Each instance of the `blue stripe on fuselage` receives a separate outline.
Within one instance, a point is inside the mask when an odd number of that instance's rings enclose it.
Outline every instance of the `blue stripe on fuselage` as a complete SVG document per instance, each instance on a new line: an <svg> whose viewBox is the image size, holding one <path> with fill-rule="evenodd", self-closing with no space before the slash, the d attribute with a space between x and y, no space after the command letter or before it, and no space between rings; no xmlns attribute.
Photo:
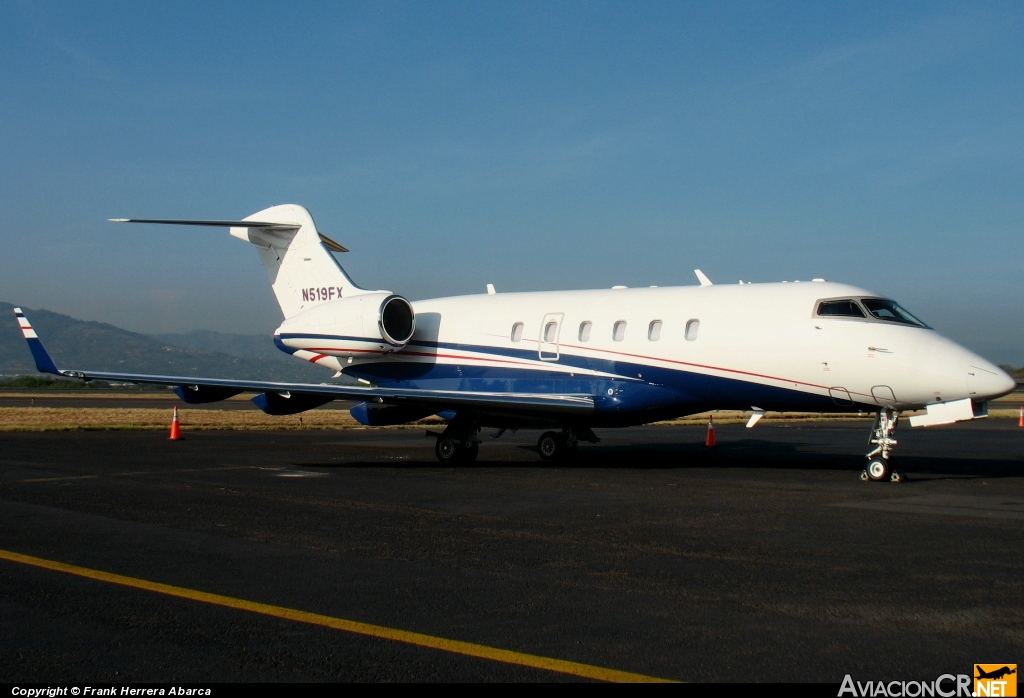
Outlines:
<svg viewBox="0 0 1024 698"><path fill-rule="evenodd" d="M284 344L280 335L275 335L273 339L275 346L280 350L290 355L292 355L299 350L288 346ZM294 337L299 335L285 335L285 337Z"/></svg>
<svg viewBox="0 0 1024 698"><path fill-rule="evenodd" d="M691 413L711 409L749 410L753 406L772 411L856 411L875 407L869 403L840 406L830 396L759 383L754 376L744 379L715 376L688 369L664 368L643 363L639 360L603 359L563 353L555 364L563 370L548 370L538 362L538 350L415 340L403 350L381 360L345 367L344 374L370 381L383 387L400 387L431 390L574 394L595 395L595 410L598 415L616 416L628 422L630 414L640 421L653 412L666 415ZM464 352L504 359L528 360L533 365L520 367L475 365L469 356L464 363L437 363L429 361L411 361L410 350L431 354L446 351ZM292 355L297 349L284 346L282 339L319 339L336 341L380 343L375 339L322 334L283 334L275 338L275 345ZM615 375L619 378L606 378L571 374L564 371L567 367Z"/></svg>

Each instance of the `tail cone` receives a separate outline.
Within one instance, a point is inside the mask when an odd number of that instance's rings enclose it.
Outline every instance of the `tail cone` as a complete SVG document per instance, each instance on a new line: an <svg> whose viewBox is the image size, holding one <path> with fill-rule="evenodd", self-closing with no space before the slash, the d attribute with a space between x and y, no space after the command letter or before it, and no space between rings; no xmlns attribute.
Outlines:
<svg viewBox="0 0 1024 698"><path fill-rule="evenodd" d="M1019 426L1020 428L1024 428L1024 407L1023 405L1020 409Z"/></svg>
<svg viewBox="0 0 1024 698"><path fill-rule="evenodd" d="M173 416L170 431L169 440L177 440L181 439L179 415L179 410L176 405L173 409Z"/></svg>
<svg viewBox="0 0 1024 698"><path fill-rule="evenodd" d="M706 439L705 446L708 447L716 447L716 442L713 423L713 416L709 416L709 420Z"/></svg>

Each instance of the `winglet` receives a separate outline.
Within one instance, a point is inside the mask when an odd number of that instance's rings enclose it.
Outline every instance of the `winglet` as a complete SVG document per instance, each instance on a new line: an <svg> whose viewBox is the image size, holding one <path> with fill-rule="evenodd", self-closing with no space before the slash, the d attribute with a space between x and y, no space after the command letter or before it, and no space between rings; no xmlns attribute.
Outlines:
<svg viewBox="0 0 1024 698"><path fill-rule="evenodd" d="M699 269L695 269L694 272L698 279L701 287L713 286L713 284L709 278Z"/></svg>
<svg viewBox="0 0 1024 698"><path fill-rule="evenodd" d="M32 354L39 372L62 375L45 349L37 334L29 322L20 308L13 308L15 313L20 327Z"/></svg>

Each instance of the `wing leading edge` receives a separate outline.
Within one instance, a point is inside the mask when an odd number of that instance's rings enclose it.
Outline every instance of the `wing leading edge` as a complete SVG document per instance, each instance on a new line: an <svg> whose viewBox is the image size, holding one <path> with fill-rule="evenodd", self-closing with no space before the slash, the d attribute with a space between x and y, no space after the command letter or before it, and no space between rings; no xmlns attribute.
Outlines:
<svg viewBox="0 0 1024 698"><path fill-rule="evenodd" d="M272 414L293 414L338 399L352 399L384 405L430 408L434 412L462 409L473 409L491 414L521 417L580 417L593 414L595 401L590 395L446 391L319 384L255 381L187 376L175 376L58 369L20 308L14 308L15 313L39 372L88 381L99 380L175 386L175 391L185 402L198 403L218 401L246 391L260 392L254 401L260 408Z"/></svg>

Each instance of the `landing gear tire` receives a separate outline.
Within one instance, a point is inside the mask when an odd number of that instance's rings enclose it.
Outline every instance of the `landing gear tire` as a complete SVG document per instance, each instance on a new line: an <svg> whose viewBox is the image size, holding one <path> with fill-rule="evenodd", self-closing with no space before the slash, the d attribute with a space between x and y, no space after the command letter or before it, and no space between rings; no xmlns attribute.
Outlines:
<svg viewBox="0 0 1024 698"><path fill-rule="evenodd" d="M889 463L885 459L879 458L874 458L869 462L865 471L869 479L873 481L882 481L888 479L892 473Z"/></svg>
<svg viewBox="0 0 1024 698"><path fill-rule="evenodd" d="M469 463L475 461L479 452L479 444L477 443L466 445L454 439L445 437L440 437L436 439L435 448L435 454L439 462L443 464L448 464Z"/></svg>
<svg viewBox="0 0 1024 698"><path fill-rule="evenodd" d="M427 431L425 436L435 438L435 455L440 464L451 465L474 462L478 456L480 441L478 436L479 426L473 414L459 412L448 423L443 432Z"/></svg>
<svg viewBox="0 0 1024 698"><path fill-rule="evenodd" d="M543 460L556 460L563 456L566 450L566 445L564 440L561 435L555 432L546 432L540 436L538 443L538 448L540 455Z"/></svg>
<svg viewBox="0 0 1024 698"><path fill-rule="evenodd" d="M893 470L890 463L893 450L898 442L892 436L895 430L899 417L899 412L889 408L881 408L878 413L868 442L875 446L866 456L869 461L867 466L860 476L861 480L903 482L905 478Z"/></svg>
<svg viewBox="0 0 1024 698"><path fill-rule="evenodd" d="M439 462L445 464L458 462L462 445L453 439L442 436L436 439L435 448L435 454Z"/></svg>
<svg viewBox="0 0 1024 698"><path fill-rule="evenodd" d="M474 443L467 445L449 437L440 437L436 439L435 448L435 454L439 462L446 464L469 463L475 461L479 452L479 443Z"/></svg>

